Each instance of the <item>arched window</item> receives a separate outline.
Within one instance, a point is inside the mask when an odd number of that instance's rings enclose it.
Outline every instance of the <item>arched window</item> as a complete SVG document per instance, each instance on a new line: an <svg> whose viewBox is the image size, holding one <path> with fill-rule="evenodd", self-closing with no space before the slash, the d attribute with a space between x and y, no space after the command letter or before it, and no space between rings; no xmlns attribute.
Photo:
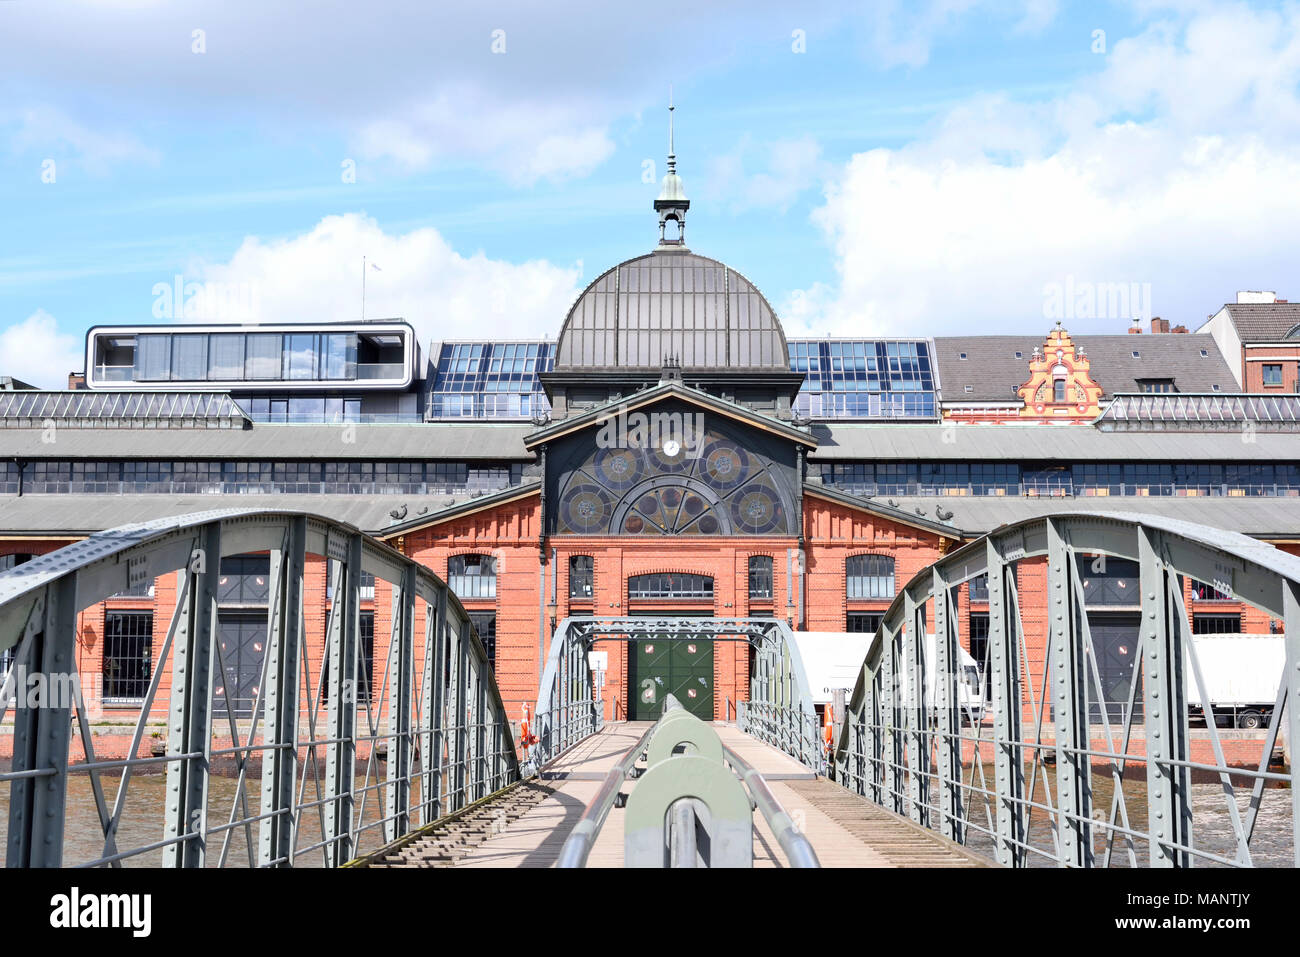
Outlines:
<svg viewBox="0 0 1300 957"><path fill-rule="evenodd" d="M894 560L888 556L870 555L849 556L846 562L846 590L848 599L881 599L892 600L895 594L894 577Z"/></svg>
<svg viewBox="0 0 1300 957"><path fill-rule="evenodd" d="M773 560L771 556L756 555L749 558L748 565L749 599L771 599L773 595Z"/></svg>
<svg viewBox="0 0 1300 957"><path fill-rule="evenodd" d="M633 576L628 579L629 599L712 599L714 595L714 579L703 575L687 573L653 573L643 575Z"/></svg>
<svg viewBox="0 0 1300 957"><path fill-rule="evenodd" d="M581 555L570 556L569 565L569 595L571 599L593 599L594 569L594 561L591 556Z"/></svg>
<svg viewBox="0 0 1300 957"><path fill-rule="evenodd" d="M496 598L496 560L490 555L467 554L450 557L448 563L448 585L460 600Z"/></svg>

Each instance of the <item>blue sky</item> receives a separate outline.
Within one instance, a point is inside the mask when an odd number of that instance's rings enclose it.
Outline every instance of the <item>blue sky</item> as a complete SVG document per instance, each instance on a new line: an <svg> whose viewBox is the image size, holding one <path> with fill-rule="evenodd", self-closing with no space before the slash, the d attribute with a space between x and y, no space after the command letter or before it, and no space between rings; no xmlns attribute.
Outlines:
<svg viewBox="0 0 1300 957"><path fill-rule="evenodd" d="M1051 289L1132 288L1129 308L1079 308L1066 317L1074 331L1119 332L1147 311L1194 326L1241 288L1290 291L1300 198L1300 18L1295 5L937 1L928 3L615 5L466 4L458 11L412 2L268 4L14 0L0 8L0 372L52 387L78 365L85 329L96 323L158 321L158 283L251 291L251 317L264 321L356 318L360 311L361 256L369 257L367 315L405 315L429 338L555 335L574 294L606 267L651 248L656 228L650 205L664 171L667 85L675 87L679 168L693 203L686 234L692 249L738 267L768 295L792 334L942 335L968 331L1045 333ZM246 318L210 308L190 318Z"/></svg>

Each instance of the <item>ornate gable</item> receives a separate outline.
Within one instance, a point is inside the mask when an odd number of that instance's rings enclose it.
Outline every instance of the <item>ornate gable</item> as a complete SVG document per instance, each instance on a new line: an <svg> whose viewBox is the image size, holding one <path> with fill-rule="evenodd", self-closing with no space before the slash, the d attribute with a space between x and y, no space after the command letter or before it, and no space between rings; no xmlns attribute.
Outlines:
<svg viewBox="0 0 1300 957"><path fill-rule="evenodd" d="M1029 362L1030 378L1017 390L1024 403L1020 412L1021 418L1041 418L1090 420L1100 414L1099 402L1103 389L1091 376L1089 359L1084 350L1074 344L1068 333L1059 322L1049 334L1041 351L1036 349Z"/></svg>

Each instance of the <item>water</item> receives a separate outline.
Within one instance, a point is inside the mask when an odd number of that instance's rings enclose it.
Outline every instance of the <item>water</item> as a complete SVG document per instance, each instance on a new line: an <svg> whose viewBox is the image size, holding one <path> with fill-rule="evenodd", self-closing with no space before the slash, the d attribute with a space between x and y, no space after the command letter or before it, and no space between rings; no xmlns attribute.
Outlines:
<svg viewBox="0 0 1300 957"><path fill-rule="evenodd" d="M132 774L116 841L119 851L162 841L167 776L161 771ZM64 849L64 866L75 866L104 856L104 843L89 774L69 774ZM369 853L383 845L382 828L377 825L385 815L384 763L377 763L367 782L364 772L356 778L357 806L362 825L370 825L358 837L357 855ZM236 775L216 772L209 777L208 824L210 829L227 824L241 791ZM207 866L217 867L229 833L225 867L249 867L248 845L245 827L238 827L224 833L209 835ZM323 841L323 806L301 811L298 840L299 849ZM247 801L247 813L241 799L236 821L260 815L261 768L250 774L242 789ZM155 849L121 861L123 867L155 867L161 864L163 850ZM105 801L111 814L121 777L115 772L101 775ZM323 851L298 851L294 864L298 867L324 867ZM324 782L317 791L309 764L305 790L298 791L306 804L324 796ZM0 785L0 826L8 826L9 784ZM249 825L256 862L259 821ZM412 808L419 804L418 778L412 789ZM361 788L371 787L362 797Z"/></svg>

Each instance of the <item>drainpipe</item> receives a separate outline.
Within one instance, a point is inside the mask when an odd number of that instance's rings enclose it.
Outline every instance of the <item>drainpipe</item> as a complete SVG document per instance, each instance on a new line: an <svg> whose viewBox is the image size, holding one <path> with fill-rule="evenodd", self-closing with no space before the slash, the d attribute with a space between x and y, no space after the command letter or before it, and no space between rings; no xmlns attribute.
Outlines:
<svg viewBox="0 0 1300 957"><path fill-rule="evenodd" d="M18 471L18 497L22 496L24 488L23 461L20 457L15 457L12 461L16 464Z"/></svg>

